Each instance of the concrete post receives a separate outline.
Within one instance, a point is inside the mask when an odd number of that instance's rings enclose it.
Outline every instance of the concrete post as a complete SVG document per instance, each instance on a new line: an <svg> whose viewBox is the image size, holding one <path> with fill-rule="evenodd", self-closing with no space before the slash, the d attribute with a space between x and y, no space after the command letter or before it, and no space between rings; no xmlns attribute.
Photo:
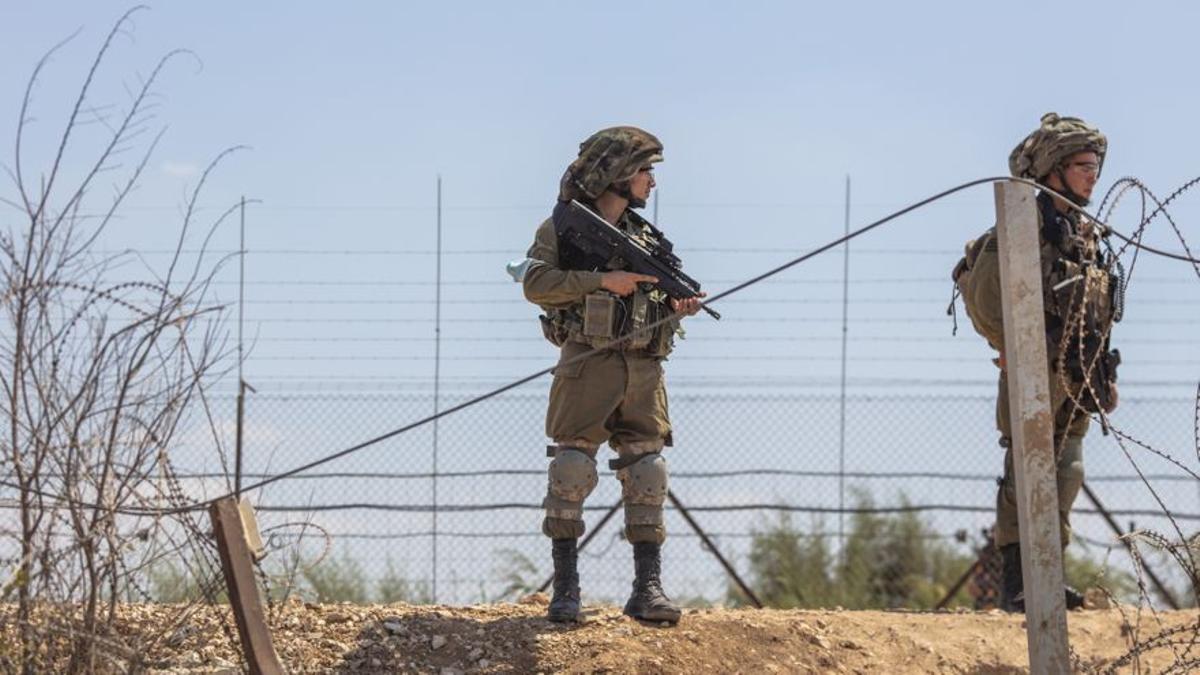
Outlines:
<svg viewBox="0 0 1200 675"><path fill-rule="evenodd" d="M1034 188L1023 183L996 183L995 192L1006 360L1022 562L1030 671L1038 675L1070 672L1054 449L1040 255L1038 216Z"/></svg>

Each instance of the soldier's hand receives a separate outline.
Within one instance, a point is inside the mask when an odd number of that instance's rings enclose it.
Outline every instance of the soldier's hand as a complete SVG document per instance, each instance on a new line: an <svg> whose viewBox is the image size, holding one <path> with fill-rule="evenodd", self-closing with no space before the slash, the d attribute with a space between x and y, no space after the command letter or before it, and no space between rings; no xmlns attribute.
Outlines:
<svg viewBox="0 0 1200 675"><path fill-rule="evenodd" d="M601 280L601 287L619 296L628 296L636 290L637 284L642 282L657 283L658 279L652 276L622 271L611 271L603 274Z"/></svg>
<svg viewBox="0 0 1200 675"><path fill-rule="evenodd" d="M672 298L671 303L674 311L685 316L692 316L699 312L702 299L708 295L702 291L698 296L684 299L678 299Z"/></svg>

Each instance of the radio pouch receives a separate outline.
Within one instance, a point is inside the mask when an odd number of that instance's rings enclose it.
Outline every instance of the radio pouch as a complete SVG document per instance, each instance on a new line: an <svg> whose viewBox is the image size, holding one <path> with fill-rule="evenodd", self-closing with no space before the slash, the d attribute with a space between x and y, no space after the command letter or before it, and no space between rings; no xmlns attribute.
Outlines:
<svg viewBox="0 0 1200 675"><path fill-rule="evenodd" d="M587 295L585 299L583 330L582 332L585 337L610 339L614 337L616 299L608 293L598 292Z"/></svg>

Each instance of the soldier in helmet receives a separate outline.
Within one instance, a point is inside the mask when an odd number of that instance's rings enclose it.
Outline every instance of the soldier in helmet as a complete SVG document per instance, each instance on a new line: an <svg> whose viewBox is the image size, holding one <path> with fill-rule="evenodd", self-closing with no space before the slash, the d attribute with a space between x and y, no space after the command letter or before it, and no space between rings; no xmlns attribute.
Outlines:
<svg viewBox="0 0 1200 675"><path fill-rule="evenodd" d="M681 611L664 593L660 582L661 548L665 538L663 506L667 493L667 471L663 448L672 444L661 361L671 352L678 318L650 331L638 329L675 314L692 315L699 309L699 298L675 301L651 286L658 279L624 270L621 260L610 261L607 269L583 269L573 260L569 247L560 247L554 221L573 198L581 201L613 225L640 236L656 236L629 209L644 207L654 184L653 165L662 160L662 145L656 137L636 127L614 127L597 132L581 144L579 154L563 174L555 214L540 225L524 264L523 289L526 298L546 311L541 318L545 337L561 349L560 366L554 372L546 420L546 434L552 439L543 531L551 539L555 574L548 619L560 622L575 621L580 611L580 590L576 566L578 538L584 534L583 504L597 483L596 453L606 441L619 456L610 463L622 485L626 539L632 544L635 563L633 590L623 612L642 620L678 622ZM575 363L569 360L632 333L633 337Z"/></svg>
<svg viewBox="0 0 1200 675"><path fill-rule="evenodd" d="M1108 147L1104 134L1080 119L1049 113L1042 117L1041 124L1012 151L1009 160L1012 176L1037 181L1062 197L1041 190L1037 197L1049 368L1061 544L1065 548L1071 536L1070 511L1084 481L1082 442L1089 427L1091 413L1116 408L1116 368L1120 353L1109 349L1109 335L1117 314L1118 279L1111 272L1114 260L1100 251L1102 229L1071 206L1087 206L1098 179ZM995 360L1000 369L996 414L1001 446L1007 448L997 499L995 543L1004 559L1000 606L1007 611L1024 612L1024 601L1008 397L997 240L993 229L969 243L953 274L974 327L1000 355ZM1082 606L1082 596L1069 586L1065 590L1068 608Z"/></svg>

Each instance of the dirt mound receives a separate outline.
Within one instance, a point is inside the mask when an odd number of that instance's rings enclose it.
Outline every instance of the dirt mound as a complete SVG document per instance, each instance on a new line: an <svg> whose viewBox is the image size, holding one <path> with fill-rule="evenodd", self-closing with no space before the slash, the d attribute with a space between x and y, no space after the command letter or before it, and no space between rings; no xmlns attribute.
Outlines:
<svg viewBox="0 0 1200 675"><path fill-rule="evenodd" d="M486 605L465 608L407 605L314 605L291 602L274 608L272 620L276 647L290 672L304 672L539 673L1021 673L1028 671L1023 617L997 612L900 612L809 610L689 609L677 627L631 621L612 606L587 607L583 624L563 626L544 621L544 597L519 604ZM1071 644L1083 667L1102 668L1129 652L1135 634L1147 638L1170 628L1199 625L1197 612L1143 613L1138 631L1131 628L1137 612L1113 610L1073 611L1069 616ZM233 628L227 614L204 609L150 656L160 672L230 672L238 659L226 634ZM1189 656L1159 649L1140 654L1143 671L1157 672ZM126 619L132 623L148 622L172 612L171 606L127 606Z"/></svg>

